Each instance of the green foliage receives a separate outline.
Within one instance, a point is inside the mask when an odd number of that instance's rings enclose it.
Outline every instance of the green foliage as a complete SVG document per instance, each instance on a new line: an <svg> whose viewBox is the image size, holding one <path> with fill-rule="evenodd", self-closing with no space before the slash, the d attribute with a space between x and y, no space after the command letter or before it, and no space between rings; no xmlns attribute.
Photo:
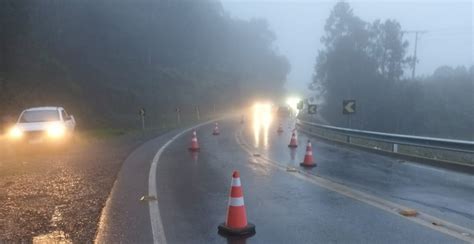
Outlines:
<svg viewBox="0 0 474 244"><path fill-rule="evenodd" d="M146 107L149 112L149 123L159 124L165 118L173 118L175 107L180 106L183 112L193 111L195 106L200 106L203 112L210 111L215 104L219 110L239 105L249 98L262 94L269 97L280 95L289 67L288 62L273 49L274 35L269 29L265 21L259 20L244 21L231 18L225 13L219 2L211 0L185 1L151 1L147 0L127 1L101 0L63 1L59 0L27 1L6 0L0 2L0 53L0 119L6 115L16 115L20 109L31 106L52 104L63 105L74 114L81 126L133 126L139 122L136 115L139 107Z"/></svg>
<svg viewBox="0 0 474 244"><path fill-rule="evenodd" d="M355 99L357 103L357 113L351 117L352 126L361 129L420 135L467 139L474 140L474 87L472 75L472 66L469 72L464 68L441 67L431 76L422 81L418 80L402 80L404 70L412 60L407 55L408 42L403 40L403 32L399 23L395 20L377 20L372 23L368 23L355 16L349 4L345 2L339 2L334 7L325 25L325 35L321 40L324 45L324 49L320 50L316 61L314 78L310 87L322 96L324 103L321 110L323 117L333 124L341 126L348 126L348 117L341 114L343 99Z"/></svg>

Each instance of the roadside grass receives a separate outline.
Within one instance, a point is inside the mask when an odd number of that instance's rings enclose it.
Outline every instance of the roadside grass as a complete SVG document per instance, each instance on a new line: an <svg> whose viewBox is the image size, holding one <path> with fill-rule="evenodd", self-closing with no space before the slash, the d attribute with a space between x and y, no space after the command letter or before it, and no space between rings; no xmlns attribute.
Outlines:
<svg viewBox="0 0 474 244"><path fill-rule="evenodd" d="M109 138L123 135L130 132L131 130L132 129L116 128L96 128L98 129L93 129L82 131L82 134L85 136L100 139L105 139Z"/></svg>
<svg viewBox="0 0 474 244"><path fill-rule="evenodd" d="M160 122L159 125L151 125L143 129L139 127L131 128L124 128L106 127L90 129L79 130L79 136L80 140L88 139L97 140L105 140L127 135L132 135L151 134L155 133L159 131L168 131L179 128L183 128L191 126L194 124L213 119L218 116L214 116L209 115L207 116L203 116L200 120L194 119L189 119L182 121L179 125L173 119L166 119Z"/></svg>

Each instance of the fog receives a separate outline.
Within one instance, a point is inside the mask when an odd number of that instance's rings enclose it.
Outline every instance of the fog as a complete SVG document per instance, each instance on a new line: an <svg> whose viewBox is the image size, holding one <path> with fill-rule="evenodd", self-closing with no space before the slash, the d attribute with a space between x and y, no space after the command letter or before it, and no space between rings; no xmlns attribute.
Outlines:
<svg viewBox="0 0 474 244"><path fill-rule="evenodd" d="M282 105L288 95L311 97L318 106L318 116L329 124L360 129L429 136L474 139L473 54L472 2L440 1L397 2L381 1L244 1L228 0L164 1L148 0L26 1L6 0L0 2L0 58L0 128L7 128L23 109L36 106L61 105L76 116L79 125L92 129L99 127L134 128L141 125L138 112L142 107L147 110L147 123L154 127L174 124L177 111L183 114L182 119L188 123L247 106L258 100L270 100L277 105ZM341 102L346 99L357 100L357 109L349 125L347 116L341 113ZM417 58L413 57L415 35L412 31L419 31ZM415 77L411 76L414 60L418 60Z"/></svg>
<svg viewBox="0 0 474 244"><path fill-rule="evenodd" d="M396 19L405 31L420 30L428 32L419 36L417 54L419 61L416 68L417 75L426 76L432 74L435 69L442 65L457 66L471 66L474 49L472 45L474 37L472 16L473 10L473 5L471 1L419 1L382 1L364 0L362 1L348 1L354 10L354 14L366 21L371 22L377 19ZM223 5L226 11L232 16L245 19L258 18L265 18L277 37L276 48L290 60L291 70L285 87L290 91L306 92L307 84L311 82L317 51L322 48L320 39L324 33L324 24L330 13L331 9L337 1L283 0L272 1L268 0L223 0ZM407 33L404 38L410 42L409 53L413 53L415 35ZM411 76L411 70L406 70L404 75Z"/></svg>

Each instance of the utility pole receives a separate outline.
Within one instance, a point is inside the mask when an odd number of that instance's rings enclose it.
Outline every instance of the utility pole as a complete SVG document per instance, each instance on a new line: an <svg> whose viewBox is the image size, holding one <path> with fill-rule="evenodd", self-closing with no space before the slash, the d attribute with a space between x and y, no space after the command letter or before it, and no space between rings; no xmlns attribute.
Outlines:
<svg viewBox="0 0 474 244"><path fill-rule="evenodd" d="M415 78L416 67L417 59L417 50L418 40L419 34L423 34L427 32L428 31L417 30L413 30L411 31L404 31L404 33L415 33L415 42L414 51L412 67L412 80L416 79Z"/></svg>

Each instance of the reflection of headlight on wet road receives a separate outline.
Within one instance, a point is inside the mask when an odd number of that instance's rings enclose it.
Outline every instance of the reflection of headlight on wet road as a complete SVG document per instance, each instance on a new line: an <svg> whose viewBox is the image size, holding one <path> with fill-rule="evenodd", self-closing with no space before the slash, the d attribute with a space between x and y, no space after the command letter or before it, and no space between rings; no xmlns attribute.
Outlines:
<svg viewBox="0 0 474 244"><path fill-rule="evenodd" d="M254 127L257 122L258 126L269 127L272 121L272 108L271 104L267 103L256 103L254 106L254 118L253 116L254 122Z"/></svg>
<svg viewBox="0 0 474 244"><path fill-rule="evenodd" d="M268 143L268 131L272 121L272 105L268 103L256 103L253 108L253 128L255 143L256 146L259 146L260 140L260 135L262 134L264 138L263 139L263 143L265 147ZM260 130L263 130L263 133L260 132Z"/></svg>
<svg viewBox="0 0 474 244"><path fill-rule="evenodd" d="M270 126L272 120L272 116L271 111L265 111L265 112L261 114L262 125L265 127L269 127L269 124Z"/></svg>
<svg viewBox="0 0 474 244"><path fill-rule="evenodd" d="M49 126L47 130L47 133L49 137L54 138L59 138L64 136L65 132L65 127L62 125L58 124L54 124L50 126Z"/></svg>
<svg viewBox="0 0 474 244"><path fill-rule="evenodd" d="M22 137L23 135L23 131L19 128L15 126L16 127L11 128L8 134L11 139L18 139Z"/></svg>

